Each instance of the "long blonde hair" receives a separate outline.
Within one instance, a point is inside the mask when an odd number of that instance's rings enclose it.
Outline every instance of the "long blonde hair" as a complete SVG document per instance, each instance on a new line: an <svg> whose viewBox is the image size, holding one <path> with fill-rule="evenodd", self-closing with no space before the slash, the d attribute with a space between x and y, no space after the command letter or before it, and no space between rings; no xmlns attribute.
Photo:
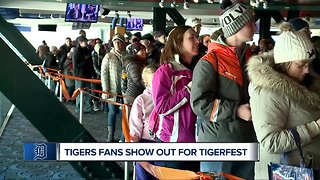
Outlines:
<svg viewBox="0 0 320 180"><path fill-rule="evenodd" d="M148 76L149 76L153 75L156 71L158 67L156 64L150 64L145 67L144 68L142 72L142 77L143 81L146 81ZM151 81L150 83L152 83Z"/></svg>

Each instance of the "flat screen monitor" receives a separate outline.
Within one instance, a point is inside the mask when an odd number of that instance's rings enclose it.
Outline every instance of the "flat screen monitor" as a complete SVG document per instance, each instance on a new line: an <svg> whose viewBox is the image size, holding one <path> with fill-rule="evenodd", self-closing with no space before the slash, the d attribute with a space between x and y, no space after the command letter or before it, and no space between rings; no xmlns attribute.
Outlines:
<svg viewBox="0 0 320 180"><path fill-rule="evenodd" d="M143 19L144 18L127 18L126 21L126 29L130 31L142 31L143 29L144 24Z"/></svg>
<svg viewBox="0 0 320 180"><path fill-rule="evenodd" d="M71 3L67 3L66 11L65 16L65 21L70 22L87 22L94 23L98 21L98 19L99 5L89 4Z"/></svg>

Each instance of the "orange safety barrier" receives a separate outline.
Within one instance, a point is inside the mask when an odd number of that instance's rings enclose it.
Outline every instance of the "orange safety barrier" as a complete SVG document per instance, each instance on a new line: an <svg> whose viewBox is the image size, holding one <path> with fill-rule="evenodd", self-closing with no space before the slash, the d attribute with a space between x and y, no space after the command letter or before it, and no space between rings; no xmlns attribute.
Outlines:
<svg viewBox="0 0 320 180"><path fill-rule="evenodd" d="M101 94L107 94L113 96L128 98L134 98L129 96L123 96L99 90L84 88L86 89L80 88L76 89L71 98L69 95L63 78L78 80L95 83L101 83L101 81L96 79L88 79L64 74L60 74L58 70L55 69L45 68L51 71L56 71L54 72L46 72L45 74L41 66L38 66L40 75L44 77L48 76L54 80L59 81L62 88L62 92L64 96L67 100L74 100L78 95L81 91L93 97L105 102L120 106L122 106L122 129L126 142L131 142L129 124L126 109L129 104L124 104L120 103L110 100L106 100L96 96L90 94L87 90ZM196 173L192 171L175 169L153 165L147 162L137 162L147 171L152 175L158 179L168 179L172 180L176 179L194 180L200 179L201 180L213 180L217 177L224 177L230 180L244 180L244 179L230 174L221 172L222 173L210 173L200 172Z"/></svg>
<svg viewBox="0 0 320 180"><path fill-rule="evenodd" d="M131 142L130 133L128 118L126 110L128 105L129 106L130 106L129 104L114 102L116 101L106 100L99 97L97 97L89 93L88 92L81 89L79 90L82 91L87 94L93 97L95 97L105 102L120 106L122 106L122 129L126 142ZM86 89L95 92L103 93L108 94L113 94L111 93L110 93L98 90L88 89ZM115 95L116 96L124 97L128 97L129 96L125 96ZM132 98L131 96L130 98Z"/></svg>
<svg viewBox="0 0 320 180"><path fill-rule="evenodd" d="M130 134L128 118L126 110L127 106L131 106L128 104L124 104L120 103L110 100L106 100L96 96L94 96L86 91L87 90L101 94L107 94L113 96L128 98L130 98L134 99L133 97L127 96L123 96L116 94L115 94L108 92L97 90L85 88L86 89L80 88L76 89L70 98L66 85L63 79L65 78L83 81L94 83L101 83L101 81L97 79L90 79L82 78L65 74L63 74L59 73L59 70L49 68L45 68L48 70L53 72L48 72L44 73L42 66L35 66L39 69L39 73L44 77L48 77L47 76L51 78L55 81L59 81L62 91L62 93L66 100L74 100L79 95L80 91L81 91L91 96L101 100L102 101L116 105L121 106L122 106L122 131L123 131L126 142L130 142Z"/></svg>

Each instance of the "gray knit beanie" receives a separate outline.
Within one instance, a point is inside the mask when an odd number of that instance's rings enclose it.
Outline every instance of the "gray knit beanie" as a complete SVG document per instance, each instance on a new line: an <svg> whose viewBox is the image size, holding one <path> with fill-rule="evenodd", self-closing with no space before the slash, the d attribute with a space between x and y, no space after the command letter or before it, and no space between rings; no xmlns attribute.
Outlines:
<svg viewBox="0 0 320 180"><path fill-rule="evenodd" d="M224 0L221 4L220 6L223 11L221 14L219 18L222 29L224 36L225 37L229 37L235 34L243 28L249 21L253 20L253 16L251 10L243 5L242 5L238 3L233 4L230 0Z"/></svg>

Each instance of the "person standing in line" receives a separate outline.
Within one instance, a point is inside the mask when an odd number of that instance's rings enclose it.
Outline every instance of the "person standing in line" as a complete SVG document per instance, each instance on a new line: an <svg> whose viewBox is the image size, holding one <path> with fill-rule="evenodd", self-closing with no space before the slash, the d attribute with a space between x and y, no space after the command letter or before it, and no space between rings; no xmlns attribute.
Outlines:
<svg viewBox="0 0 320 180"><path fill-rule="evenodd" d="M154 102L154 109L152 113L153 122L149 124L158 124L158 129L151 127L150 128L155 131L157 142L195 142L195 130L196 116L191 109L190 100L190 91L192 84L191 80L193 75L192 70L192 65L193 57L197 56L199 52L199 42L195 31L189 26L179 26L174 28L169 35L168 40L163 53L160 59L160 65L153 77L152 90L152 94ZM155 162L155 164L160 166L192 171L196 172L199 171L199 162L189 162L181 161L167 162Z"/></svg>
<svg viewBox="0 0 320 180"><path fill-rule="evenodd" d="M150 64L143 69L142 73L142 77L144 84L146 88L141 95L138 96L133 102L129 119L130 136L131 142L138 142L151 143L156 141L150 137L149 132L149 121L150 115L154 107L152 97L152 79L155 72L158 66L154 64ZM136 163L136 180L142 180L146 179L150 180L157 179L151 175L138 163ZM152 165L154 163L149 161Z"/></svg>
<svg viewBox="0 0 320 180"><path fill-rule="evenodd" d="M72 42L70 37L67 37L65 40L65 45L64 43L61 47L60 45L59 51L60 49L59 67L60 70L64 70L64 64L67 58L67 55L70 51L72 47L73 47Z"/></svg>
<svg viewBox="0 0 320 180"><path fill-rule="evenodd" d="M167 40L167 36L165 32L166 31L154 31L153 34L154 40L155 38L154 46L158 51L163 52L162 49L163 49L165 45Z"/></svg>
<svg viewBox="0 0 320 180"><path fill-rule="evenodd" d="M311 42L313 42L314 38L311 38L312 31L311 33L310 28L308 22L300 18L293 18L295 19L290 19L289 22L295 31L298 31L304 33L309 39L310 37ZM320 75L320 59L319 44L318 46L315 42L314 45L316 53L316 58L312 61L311 65L310 74L317 74L318 78ZM308 81L312 83L316 77L311 77L308 73L307 76L304 80L304 81Z"/></svg>
<svg viewBox="0 0 320 180"><path fill-rule="evenodd" d="M83 78L91 79L96 77L96 74L93 67L93 63L90 50L87 47L87 43L88 41L86 37L82 36L76 39L78 39L79 44L75 50L73 54L72 59L74 67L74 75L78 77ZM83 96L84 109L84 113L87 113L92 112L92 108L91 99L92 99L89 95L85 94ZM82 88L91 88L91 83L86 81L76 80L75 83L75 89ZM76 101L76 112L80 112L80 96L77 96Z"/></svg>
<svg viewBox="0 0 320 180"><path fill-rule="evenodd" d="M126 73L126 83L122 83L122 95L127 96L132 97L130 98L124 98L124 102L127 104L132 104L134 100L138 95L142 94L145 88L142 78L142 73L143 69L146 65L147 59L146 47L140 43L139 42L137 43L133 43L128 54L128 56L124 57L124 62L123 67ZM130 108L128 105L128 109L127 112L129 116L130 114L131 106Z"/></svg>
<svg viewBox="0 0 320 180"><path fill-rule="evenodd" d="M276 163L280 163L281 155L288 152L288 164L294 166L300 166L299 159L299 153L294 139L289 130L291 128L295 128L299 134L306 165L311 165L312 168L319 169L320 165L320 90L316 91L310 90L311 84L304 84L304 79L310 72L311 66L311 62L315 57L315 50L309 38L301 32L294 31L288 23L283 23L279 28L283 31L277 38L273 52L267 53L252 57L248 64L248 74L251 81L250 88L250 101L254 126L260 146L260 161L256 163L256 172L255 179L268 179L267 166L270 162Z"/></svg>
<svg viewBox="0 0 320 180"><path fill-rule="evenodd" d="M63 71L65 75L69 75L73 76L74 74L73 75L74 70L74 66L72 61L72 57L74 52L76 48L77 47L73 47L69 50L71 51L67 53L66 60L64 62L63 67L64 71ZM64 80L67 87L69 96L72 97L73 94L75 89L75 80L73 79L65 78ZM75 103L74 101L70 101L71 103Z"/></svg>
<svg viewBox="0 0 320 180"><path fill-rule="evenodd" d="M113 47L110 52L105 55L102 61L101 68L101 76L102 90L122 96L121 87L121 74L123 67L123 58L126 54L125 47L125 40L123 36L117 33L112 39ZM116 122L116 116L119 111L119 106L109 103L108 104L108 110L109 108L108 117L108 127L107 142L114 142L114 137ZM122 98L105 94L101 94L103 99L110 100L118 102L123 102ZM121 115L121 111L119 114Z"/></svg>
<svg viewBox="0 0 320 180"><path fill-rule="evenodd" d="M159 49L155 48L154 44L155 40L154 38L151 34L147 33L148 34L143 35L140 41L140 43L144 45L146 47L147 59L147 64L155 64L159 65L160 61L160 59L161 51Z"/></svg>
<svg viewBox="0 0 320 180"><path fill-rule="evenodd" d="M191 105L198 118L198 142L233 143L248 143L257 142L256 137L251 119L251 112L249 103L248 86L248 81L245 69L246 64L251 54L250 50L245 43L252 40L255 30L255 22L251 11L246 7L237 3L233 4L230 0L224 0L220 6L223 10L220 16L220 20L223 32L216 41L209 44L208 53L200 59L195 68L192 81L191 94ZM200 168L202 172L220 172L229 173L245 179L254 179L254 162L235 161L223 162L201 162ZM230 22L230 15L235 19Z"/></svg>
<svg viewBox="0 0 320 180"><path fill-rule="evenodd" d="M198 39L199 35L200 36L201 27L202 27L201 19L200 19L196 17L192 18L188 18L185 22L186 27L187 26L191 26L194 30Z"/></svg>
<svg viewBox="0 0 320 180"><path fill-rule="evenodd" d="M92 52L93 66L96 73L97 74L96 79L101 79L101 67L102 61L106 53L104 46L102 44L101 40L97 43L95 44L94 49ZM96 111L101 111L103 108L103 103L98 99L94 98L93 101L93 110ZM98 90L102 90L101 84L99 83L92 83L92 88ZM92 93L96 96L99 96L99 93Z"/></svg>
<svg viewBox="0 0 320 180"><path fill-rule="evenodd" d="M38 47L36 51L37 55L39 56L41 60L45 60L44 59L45 54L46 54L51 51L50 50L50 49L47 45L46 41L44 40L43 40L41 45L39 46Z"/></svg>
<svg viewBox="0 0 320 180"><path fill-rule="evenodd" d="M289 22L294 29L295 31L299 31L304 33L308 38L311 38L312 31L311 33L310 28L308 22L300 18L292 18L294 19L290 19Z"/></svg>
<svg viewBox="0 0 320 180"><path fill-rule="evenodd" d="M193 18L189 18L185 21L185 25L187 26L191 26L194 30L196 33L197 38L199 39L202 25L201 21L202 20L196 17ZM206 54L208 48L200 41L199 46L199 53L198 57L194 58L198 60L199 60L202 56Z"/></svg>

